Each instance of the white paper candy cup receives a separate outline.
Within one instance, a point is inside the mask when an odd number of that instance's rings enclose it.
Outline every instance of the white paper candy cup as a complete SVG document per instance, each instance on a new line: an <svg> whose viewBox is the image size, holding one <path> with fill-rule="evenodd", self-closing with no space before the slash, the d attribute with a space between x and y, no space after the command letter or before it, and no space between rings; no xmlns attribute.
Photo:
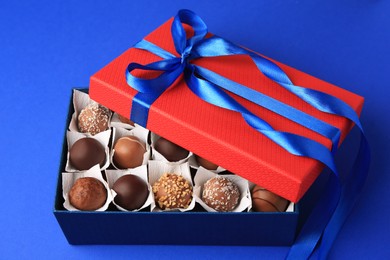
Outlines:
<svg viewBox="0 0 390 260"><path fill-rule="evenodd" d="M177 164L173 164L161 161L154 161L150 160L148 163L149 173L149 182L151 186L160 179L161 176L166 173L171 173L180 175L184 178L189 182L192 187L193 185L191 178L191 175L188 163ZM151 211L161 212L164 211L179 211L183 212L191 210L195 207L195 200L193 195L190 205L186 208L177 208L173 209L161 210L156 204L154 200L151 205Z"/></svg>
<svg viewBox="0 0 390 260"><path fill-rule="evenodd" d="M294 212L294 210L295 204L292 202L290 202L285 212ZM250 191L252 191L256 184L252 183L253 182L248 182L249 184ZM252 211L252 205L251 203L249 210L250 211Z"/></svg>
<svg viewBox="0 0 390 260"><path fill-rule="evenodd" d="M123 170L107 170L105 171L107 179L108 185L111 190L112 195L113 199L113 203L119 210L124 211L130 211L128 210L123 208L115 202L116 192L112 189L115 182L121 177L125 175L134 175L139 177L147 184L149 192L149 194L144 204L138 209L132 210L132 211L136 212L145 208L152 204L154 202L154 198L151 186L148 182L147 173L147 168L146 164L136 168Z"/></svg>
<svg viewBox="0 0 390 260"><path fill-rule="evenodd" d="M82 110L83 109L92 103L98 103L91 99L90 99L89 95L85 93L78 90L74 90L73 95L73 100L74 112L71 119L69 127L69 130L73 132L80 132L78 126L78 116ZM89 133L82 133L88 136L93 136ZM109 117L109 121L110 123L111 112L110 113Z"/></svg>
<svg viewBox="0 0 390 260"><path fill-rule="evenodd" d="M63 205L65 209L69 210L70 211L80 211L80 210L71 205L68 196L68 194L76 180L80 178L87 177L92 177L97 179L102 182L107 191L107 198L105 204L100 208L94 211L103 211L107 210L108 207L112 200L112 195L108 185L104 180L101 173L100 169L98 165L97 165L86 171L73 173L67 172L63 172L62 175L62 183L63 197L65 201Z"/></svg>
<svg viewBox="0 0 390 260"><path fill-rule="evenodd" d="M146 152L144 153L142 165L147 165L149 158L150 160L150 155L151 151L150 146L147 141L148 137L148 130L139 126L135 126L132 130L128 130L123 128L113 128L113 132L111 146L110 161L114 168L119 169L115 164L113 158L115 152L114 147L118 139L122 137L129 136L134 136L141 140L140 141L144 143L146 148Z"/></svg>
<svg viewBox="0 0 390 260"><path fill-rule="evenodd" d="M195 199L203 208L209 212L218 212L207 205L202 199L203 185L209 180L219 175L202 167L199 168L195 175L194 180L195 184L194 191L194 195ZM236 207L232 212L242 212L249 209L251 205L251 200L249 188L248 181L236 175L221 175L235 183L238 187L240 191L240 197L238 205Z"/></svg>
<svg viewBox="0 0 390 260"><path fill-rule="evenodd" d="M105 163L100 169L104 170L108 167L110 163L109 156L109 151L108 144L110 139L111 131L112 130L106 130L108 131L101 132L93 136L92 136L77 132L67 131L67 142L68 146L67 161L65 168L65 171L70 172L80 172L80 171L73 167L70 162L69 159L69 155L70 157L69 151L75 142L79 140L80 139L88 137L88 138L92 138L96 140L104 147L106 156Z"/></svg>
<svg viewBox="0 0 390 260"><path fill-rule="evenodd" d="M188 160L192 155L193 157L193 153L189 151L189 153L187 157L181 160L176 162L172 162L168 161L165 157L154 148L154 143L161 137L156 134L152 132L151 133L151 145L153 149L152 150L152 159L156 161L162 161L171 164L182 164L188 161Z"/></svg>

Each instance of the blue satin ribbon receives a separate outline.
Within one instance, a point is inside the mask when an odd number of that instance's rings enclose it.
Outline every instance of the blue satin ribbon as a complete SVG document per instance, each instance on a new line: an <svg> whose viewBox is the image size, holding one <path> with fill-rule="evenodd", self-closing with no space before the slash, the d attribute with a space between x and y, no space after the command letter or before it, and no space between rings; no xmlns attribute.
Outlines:
<svg viewBox="0 0 390 260"><path fill-rule="evenodd" d="M191 63L191 60L199 58L235 55L246 55L252 59L259 71L269 78L317 109L323 112L342 116L352 121L363 131L357 115L351 107L339 99L322 92L297 86L295 86L281 68L271 61L250 51L233 44L219 37L215 36L206 39L207 27L200 17L188 10L180 10L173 20L171 31L178 57L145 40L138 43L133 47L145 50L160 56L163 60L144 65L133 63L129 64L126 73L127 84L139 92L133 99L131 119L141 125L146 126L147 122L148 111L155 100L177 80L183 75L187 85L195 95L207 102L220 107L240 113L245 121L252 127L291 153L298 156L304 156L318 160L330 169L335 174L330 178L327 190L308 219L290 252L288 257L292 259L309 257L313 252L318 242L322 239L318 252L321 257L326 257L334 239L346 218L350 209L365 180L368 171L369 149L363 133L362 137L361 148L352 173L348 177L344 185L341 184L334 162L333 156L337 150L340 138L340 133L339 129L283 103L224 77L214 72ZM277 131L230 96L226 91L233 93L314 131L332 141L332 147L331 152L323 145L305 137L286 132ZM145 70L162 71L161 75L153 79L144 79L133 76L131 72L136 69ZM187 39L182 23L189 25L194 29L194 36Z"/></svg>

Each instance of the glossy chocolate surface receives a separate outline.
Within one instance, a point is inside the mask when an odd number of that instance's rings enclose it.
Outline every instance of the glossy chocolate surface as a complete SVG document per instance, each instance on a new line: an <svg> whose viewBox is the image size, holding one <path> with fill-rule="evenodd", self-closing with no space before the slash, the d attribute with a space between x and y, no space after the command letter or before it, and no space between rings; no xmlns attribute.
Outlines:
<svg viewBox="0 0 390 260"><path fill-rule="evenodd" d="M90 169L93 165L99 164L101 168L104 165L106 157L105 150L100 142L92 138L82 138L75 142L69 151L69 159L72 166L78 170L86 170Z"/></svg>

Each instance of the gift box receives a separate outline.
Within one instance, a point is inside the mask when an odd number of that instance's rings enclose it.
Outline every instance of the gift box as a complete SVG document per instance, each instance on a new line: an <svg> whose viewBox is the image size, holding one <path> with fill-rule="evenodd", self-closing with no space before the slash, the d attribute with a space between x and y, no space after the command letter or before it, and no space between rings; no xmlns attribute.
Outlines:
<svg viewBox="0 0 390 260"><path fill-rule="evenodd" d="M90 97L123 116L130 117L137 123L144 125L147 129L228 170L281 196L293 202L298 202L315 180L323 168L323 164L310 158L293 155L265 136L257 131L246 122L241 114L211 104L198 97L187 85L184 75L180 75L149 107L147 113L135 106L140 98L141 93L128 84L124 76L129 63L148 64L162 59L150 51L132 47L126 51L90 78ZM354 124L346 118L319 111L259 71L249 55L232 55L228 56L196 58L189 62L219 74L231 81L236 82L263 95L257 104L236 95L229 94L243 106L268 123L277 131L293 133L313 140L331 149L332 143L330 139L312 130L306 125L301 125L262 106L262 102L273 102L278 101L289 107L281 107L282 110L295 108L294 113L299 113L296 117L301 118L309 116L320 121L307 123L313 125L323 123L333 126L341 132L340 140L335 146L340 145ZM362 108L364 99L362 97L278 62L274 61L287 75L295 85L314 90L318 90L340 99L349 105L359 114ZM175 49L175 45L171 32L173 17L143 39L173 55L179 56ZM156 77L156 73L133 71L137 75L144 78ZM193 33L189 26L185 26L187 36ZM273 100L263 100L270 96ZM335 133L332 138L338 138Z"/></svg>
<svg viewBox="0 0 390 260"><path fill-rule="evenodd" d="M315 181L327 162L293 154L296 146L289 147L289 140L278 143L274 136L291 137L290 141L299 139L314 145L310 150L323 147L333 155L353 126L353 122L344 117L319 111L301 96L315 96L316 91L326 93L343 101L359 115L363 104L362 97L306 74L288 66L214 36L200 27L193 28L188 17L184 17L183 25L178 26L177 19L172 18L91 77L89 92L91 98L115 112L148 129L156 135L161 136L239 176L263 187L293 202L299 202ZM76 244L205 244L228 245L291 245L296 236L300 205L296 203L292 212L275 212L271 213L257 212L207 212L197 209L186 212L119 212L113 207L103 212L69 212L64 209L61 186L62 178L60 173L57 187L57 193L54 213L69 243ZM65 169L67 147L65 142L60 172ZM182 226L188 226L189 234L182 235ZM199 36L204 48L197 47ZM291 88L292 81L299 88ZM71 105L69 116L73 113Z"/></svg>

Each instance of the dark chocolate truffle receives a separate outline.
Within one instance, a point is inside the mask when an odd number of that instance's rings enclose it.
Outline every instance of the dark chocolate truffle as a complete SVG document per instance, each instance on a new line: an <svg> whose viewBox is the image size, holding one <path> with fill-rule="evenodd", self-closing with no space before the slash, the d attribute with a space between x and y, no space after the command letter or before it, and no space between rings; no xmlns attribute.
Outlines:
<svg viewBox="0 0 390 260"><path fill-rule="evenodd" d="M99 164L101 168L105 162L106 156L104 147L96 140L92 138L81 138L73 144L69 151L69 159L72 166L78 170L86 170L90 169L93 165Z"/></svg>
<svg viewBox="0 0 390 260"><path fill-rule="evenodd" d="M119 119L122 123L128 124L132 126L136 126L134 124L134 122L127 118L119 114L117 114Z"/></svg>
<svg viewBox="0 0 390 260"><path fill-rule="evenodd" d="M153 187L153 191L156 202L158 206L162 209L187 208L190 204L192 199L192 187L190 183L183 177L179 175L170 173L166 173L162 175L158 181L154 183Z"/></svg>
<svg viewBox="0 0 390 260"><path fill-rule="evenodd" d="M110 111L106 108L97 103L91 103L81 111L78 117L78 127L80 132L85 133L89 133L93 135L99 133L108 129L109 120L110 116Z"/></svg>
<svg viewBox="0 0 390 260"><path fill-rule="evenodd" d="M253 188L252 193L252 207L253 211L264 212L285 212L289 204L289 201L267 190L260 186L257 185Z"/></svg>
<svg viewBox="0 0 390 260"><path fill-rule="evenodd" d="M222 212L226 212L234 210L238 204L241 195L238 186L233 182L229 179L221 176L217 176L210 179L203 185L202 199L207 205L217 211Z"/></svg>
<svg viewBox="0 0 390 260"><path fill-rule="evenodd" d="M156 142L153 147L169 161L172 162L176 162L186 158L188 156L189 152L183 148L171 142L164 138L160 137Z"/></svg>
<svg viewBox="0 0 390 260"><path fill-rule="evenodd" d="M144 143L140 141L137 137L133 136L127 136L118 139L114 147L115 152L114 153L113 158L115 166L122 169L130 168L134 168L142 165L144 153L146 152L145 145Z"/></svg>
<svg viewBox="0 0 390 260"><path fill-rule="evenodd" d="M113 200L120 206L130 211L132 210L139 209L145 202L147 198L149 193L147 185L140 177L133 175L125 175L116 180L113 186L113 189L117 194Z"/></svg>
<svg viewBox="0 0 390 260"><path fill-rule="evenodd" d="M201 166L209 170L216 170L218 167L219 166L199 156L195 155L196 160L199 165L200 166Z"/></svg>
<svg viewBox="0 0 390 260"><path fill-rule="evenodd" d="M95 210L101 208L105 203L107 199L107 191L103 184L98 179L91 177L83 177L85 178L80 178L76 180L71 189L69 193L69 200L71 205L80 210L89 211Z"/></svg>

